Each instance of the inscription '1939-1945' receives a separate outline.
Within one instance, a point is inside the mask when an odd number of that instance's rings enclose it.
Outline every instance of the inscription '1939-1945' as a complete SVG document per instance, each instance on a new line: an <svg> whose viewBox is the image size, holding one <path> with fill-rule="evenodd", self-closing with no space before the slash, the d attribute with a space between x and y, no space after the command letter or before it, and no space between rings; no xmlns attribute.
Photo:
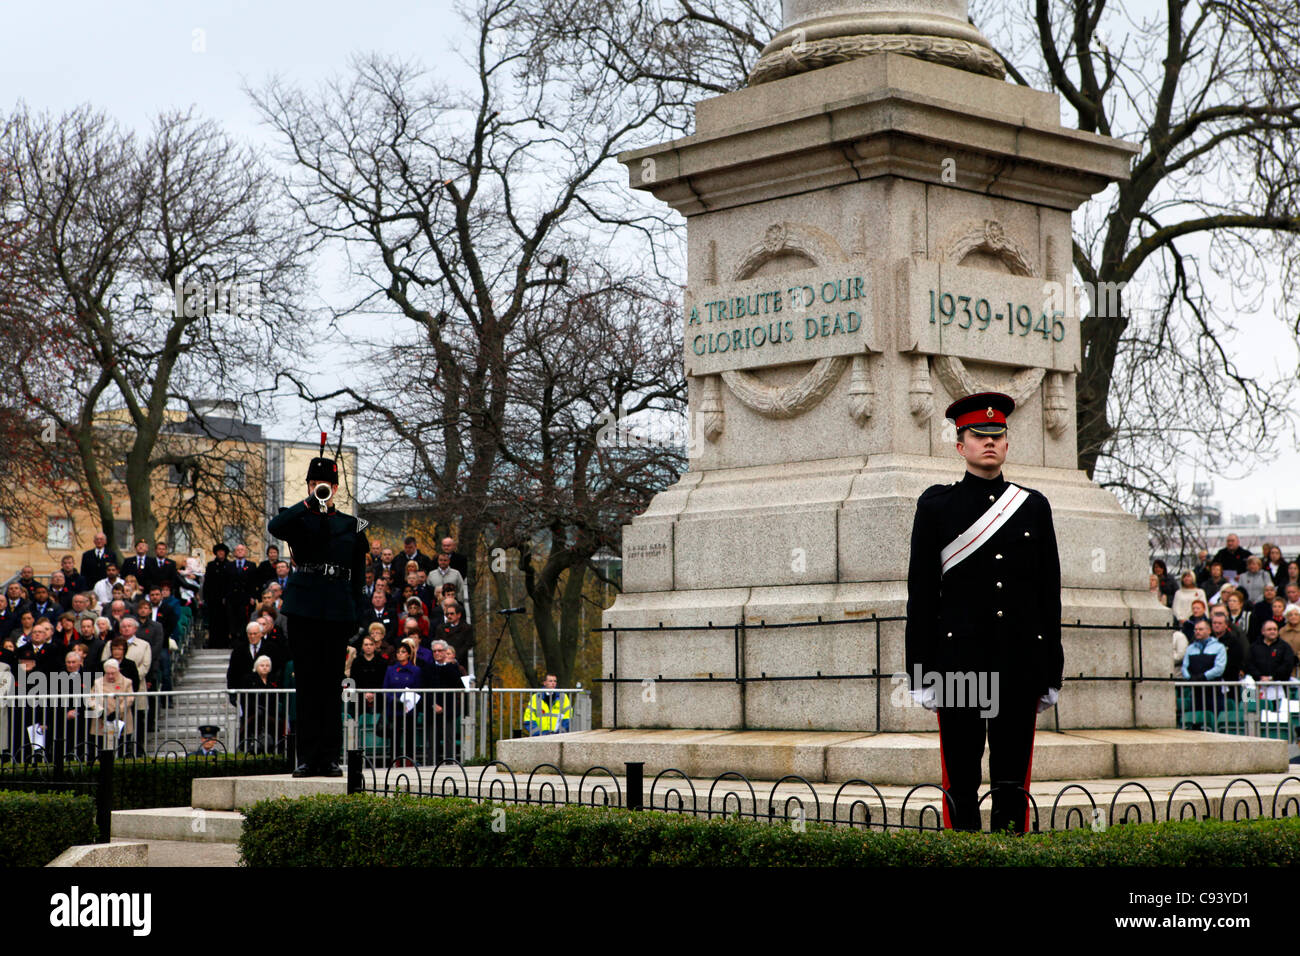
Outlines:
<svg viewBox="0 0 1300 956"><path fill-rule="evenodd" d="M867 292L863 276L849 276L812 285L797 285L710 300L691 307L687 320L687 327L716 323L740 323L744 320L763 320L755 324L745 321L742 327L732 327L718 331L701 330L691 338L691 348L695 355L713 354L792 342L798 336L807 339L854 333L861 328L861 313L856 310L809 312L821 305L851 302L865 298Z"/></svg>

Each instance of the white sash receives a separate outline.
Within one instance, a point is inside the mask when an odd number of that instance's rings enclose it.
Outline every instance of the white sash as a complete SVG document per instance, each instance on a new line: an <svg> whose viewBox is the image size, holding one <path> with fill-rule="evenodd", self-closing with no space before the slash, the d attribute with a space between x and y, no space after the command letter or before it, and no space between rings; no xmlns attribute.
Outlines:
<svg viewBox="0 0 1300 956"><path fill-rule="evenodd" d="M1028 492L1018 486L1008 483L1008 489L966 530L941 551L941 574L946 573L966 558L973 554L997 532L1028 498Z"/></svg>

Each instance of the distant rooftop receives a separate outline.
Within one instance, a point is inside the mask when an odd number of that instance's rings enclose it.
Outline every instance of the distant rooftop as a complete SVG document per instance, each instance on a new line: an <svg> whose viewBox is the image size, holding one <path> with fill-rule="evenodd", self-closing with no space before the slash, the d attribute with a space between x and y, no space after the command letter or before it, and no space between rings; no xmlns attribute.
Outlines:
<svg viewBox="0 0 1300 956"><path fill-rule="evenodd" d="M175 433L203 435L223 440L238 440L252 442L260 442L265 441L261 425L230 418L211 415L205 415L201 422L192 417L171 426L167 430Z"/></svg>

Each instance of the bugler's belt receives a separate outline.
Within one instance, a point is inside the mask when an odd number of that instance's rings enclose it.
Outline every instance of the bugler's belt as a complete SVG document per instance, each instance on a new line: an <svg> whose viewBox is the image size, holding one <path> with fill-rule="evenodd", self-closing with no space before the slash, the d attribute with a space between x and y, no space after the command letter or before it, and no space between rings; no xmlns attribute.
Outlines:
<svg viewBox="0 0 1300 956"><path fill-rule="evenodd" d="M333 564L304 564L297 567L297 571L322 575L327 578L335 579L350 580L351 568Z"/></svg>

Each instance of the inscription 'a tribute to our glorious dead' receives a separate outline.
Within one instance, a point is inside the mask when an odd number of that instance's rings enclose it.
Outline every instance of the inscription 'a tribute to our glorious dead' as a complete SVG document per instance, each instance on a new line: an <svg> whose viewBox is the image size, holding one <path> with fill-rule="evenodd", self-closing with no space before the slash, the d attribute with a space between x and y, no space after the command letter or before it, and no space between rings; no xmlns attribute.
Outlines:
<svg viewBox="0 0 1300 956"><path fill-rule="evenodd" d="M712 374L720 371L799 362L859 352L872 348L875 283L869 265L863 263L764 277L720 285L698 287L687 293L683 318L684 349L687 374Z"/></svg>

